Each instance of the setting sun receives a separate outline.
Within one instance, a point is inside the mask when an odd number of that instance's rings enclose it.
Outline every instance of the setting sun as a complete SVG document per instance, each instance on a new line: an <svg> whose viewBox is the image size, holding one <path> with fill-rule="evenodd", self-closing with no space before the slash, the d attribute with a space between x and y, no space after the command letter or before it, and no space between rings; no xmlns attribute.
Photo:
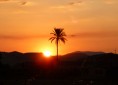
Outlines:
<svg viewBox="0 0 118 85"><path fill-rule="evenodd" d="M44 51L43 53L45 57L50 57L51 56L51 52L49 51Z"/></svg>

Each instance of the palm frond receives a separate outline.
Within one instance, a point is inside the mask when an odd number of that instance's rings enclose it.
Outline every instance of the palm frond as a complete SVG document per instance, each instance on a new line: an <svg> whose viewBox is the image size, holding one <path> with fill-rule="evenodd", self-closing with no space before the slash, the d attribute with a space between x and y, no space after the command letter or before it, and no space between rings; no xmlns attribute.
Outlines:
<svg viewBox="0 0 118 85"><path fill-rule="evenodd" d="M52 42L50 43L52 43L54 39L55 41L56 37L52 37L48 39Z"/></svg>
<svg viewBox="0 0 118 85"><path fill-rule="evenodd" d="M55 32L51 32L53 33L49 33L51 34L55 36L56 36L56 33Z"/></svg>
<svg viewBox="0 0 118 85"><path fill-rule="evenodd" d="M64 44L67 39L63 37L61 37L60 39Z"/></svg>
<svg viewBox="0 0 118 85"><path fill-rule="evenodd" d="M62 36L66 36L65 32L63 32L59 35Z"/></svg>

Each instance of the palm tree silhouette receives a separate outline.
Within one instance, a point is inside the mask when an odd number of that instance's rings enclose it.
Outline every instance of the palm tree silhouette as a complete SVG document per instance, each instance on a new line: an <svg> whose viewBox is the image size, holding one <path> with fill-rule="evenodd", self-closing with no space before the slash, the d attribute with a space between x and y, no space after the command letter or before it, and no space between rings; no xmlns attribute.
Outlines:
<svg viewBox="0 0 118 85"><path fill-rule="evenodd" d="M58 45L59 41L63 41L61 42L65 43L66 39L65 37L66 35L64 31L64 29L60 28L54 28L53 32L49 34L51 34L54 35L50 38L48 39L51 40L51 44L55 39L55 41L57 48L57 63L58 61Z"/></svg>

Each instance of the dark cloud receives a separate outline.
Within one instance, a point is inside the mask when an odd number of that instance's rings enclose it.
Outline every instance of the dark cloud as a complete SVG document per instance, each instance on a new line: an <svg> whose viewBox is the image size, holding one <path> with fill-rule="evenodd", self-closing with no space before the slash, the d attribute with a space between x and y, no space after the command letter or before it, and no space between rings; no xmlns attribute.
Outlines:
<svg viewBox="0 0 118 85"><path fill-rule="evenodd" d="M77 5L83 2L81 1L76 1L78 2L73 2L67 3L70 5Z"/></svg>
<svg viewBox="0 0 118 85"><path fill-rule="evenodd" d="M118 36L117 32L86 32L84 33L77 33L69 35L67 36L70 37L74 37L72 38L77 37L84 38L88 37L92 38L90 37L118 37Z"/></svg>
<svg viewBox="0 0 118 85"><path fill-rule="evenodd" d="M110 32L88 32L78 33L72 34L68 34L67 37L74 38L108 38L112 37L112 38L114 37L118 37L118 31L110 31L112 32L108 31ZM18 40L32 39L46 38L48 39L50 36L51 35L0 35L0 39L5 39Z"/></svg>
<svg viewBox="0 0 118 85"><path fill-rule="evenodd" d="M18 3L21 5L25 5L29 2L25 1L19 1ZM11 0L0 0L0 2L9 1ZM15 1L16 0L14 0L14 1Z"/></svg>
<svg viewBox="0 0 118 85"><path fill-rule="evenodd" d="M28 3L25 1L20 2L21 5L26 5Z"/></svg>
<svg viewBox="0 0 118 85"><path fill-rule="evenodd" d="M20 40L31 39L35 39L48 37L48 35L31 35L27 36L23 35L25 36L21 35L23 36L17 35L18 36L14 35L0 35L0 39L7 39L16 40Z"/></svg>
<svg viewBox="0 0 118 85"><path fill-rule="evenodd" d="M10 1L8 0L0 0L1 1Z"/></svg>

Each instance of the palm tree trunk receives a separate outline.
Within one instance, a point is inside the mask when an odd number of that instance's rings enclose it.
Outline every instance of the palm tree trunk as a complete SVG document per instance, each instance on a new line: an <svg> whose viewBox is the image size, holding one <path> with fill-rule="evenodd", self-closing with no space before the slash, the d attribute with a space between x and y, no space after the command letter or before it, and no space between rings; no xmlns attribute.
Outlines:
<svg viewBox="0 0 118 85"><path fill-rule="evenodd" d="M58 38L57 40L57 64L58 62Z"/></svg>

